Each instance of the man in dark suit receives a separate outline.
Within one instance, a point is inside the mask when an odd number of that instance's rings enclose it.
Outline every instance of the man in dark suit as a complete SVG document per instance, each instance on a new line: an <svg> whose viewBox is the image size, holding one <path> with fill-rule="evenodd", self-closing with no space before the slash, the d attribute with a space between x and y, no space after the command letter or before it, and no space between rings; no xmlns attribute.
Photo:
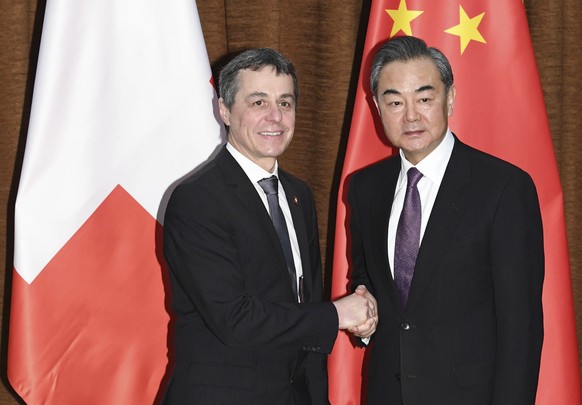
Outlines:
<svg viewBox="0 0 582 405"><path fill-rule="evenodd" d="M296 76L292 63L272 49L255 49L240 54L224 67L220 74L220 115L229 129L227 144L214 159L175 189L168 204L164 226L164 253L170 269L173 307L176 315L175 336L175 365L165 400L165 404L228 405L294 405L327 404L326 354L330 353L339 329L347 329L359 336L369 336L374 332L377 319L374 299L363 286L353 294L333 302L322 302L322 277L316 211L313 197L306 184L278 167L277 158L285 151L293 136L298 93Z"/></svg>
<svg viewBox="0 0 582 405"><path fill-rule="evenodd" d="M529 175L517 167L465 145L448 128L448 117L452 115L456 91L449 62L442 53L414 37L400 37L383 44L376 55L371 70L372 94L387 138L400 153L354 174L349 185L352 279L354 285L364 284L377 300L380 321L371 343L367 396L370 404L436 405L533 404L535 400L543 335L541 295L544 271L542 224L536 190Z"/></svg>

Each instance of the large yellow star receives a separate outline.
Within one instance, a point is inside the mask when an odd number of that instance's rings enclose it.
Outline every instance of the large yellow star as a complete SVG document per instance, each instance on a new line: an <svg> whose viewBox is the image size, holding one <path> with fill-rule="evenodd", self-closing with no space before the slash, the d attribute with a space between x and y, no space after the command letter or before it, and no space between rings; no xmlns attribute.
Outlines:
<svg viewBox="0 0 582 405"><path fill-rule="evenodd" d="M392 30L390 34L390 39L397 33L401 30L407 35L412 36L412 31L410 23L413 20L423 13L423 11L409 10L407 9L406 0L400 0L399 6L397 10L389 9L385 10L393 20L394 24Z"/></svg>
<svg viewBox="0 0 582 405"><path fill-rule="evenodd" d="M460 36L461 46L461 54L462 54L472 39L483 43L487 43L477 28L478 27L485 14L484 12L477 16L470 19L461 5L460 8L460 20L459 24L446 30L444 32Z"/></svg>

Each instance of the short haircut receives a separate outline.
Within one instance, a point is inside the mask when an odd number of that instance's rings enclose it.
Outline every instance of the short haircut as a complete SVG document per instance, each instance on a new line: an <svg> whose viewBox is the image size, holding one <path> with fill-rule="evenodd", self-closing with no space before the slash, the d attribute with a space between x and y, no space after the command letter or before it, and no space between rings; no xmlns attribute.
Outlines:
<svg viewBox="0 0 582 405"><path fill-rule="evenodd" d="M392 39L383 44L377 52L372 65L370 76L370 85L374 98L377 94L380 73L383 67L393 62L406 62L417 59L428 58L433 61L439 72L441 80L445 86L445 91L447 94L454 81L452 69L448 60L444 54L436 48L430 47L421 39L411 36L400 36Z"/></svg>
<svg viewBox="0 0 582 405"><path fill-rule="evenodd" d="M283 74L292 76L294 87L295 109L297 109L298 98L299 94L297 77L293 63L278 52L269 48L258 48L245 51L241 53L234 58L221 69L219 77L219 94L228 110L230 110L234 104L236 95L239 89L239 74L241 70L249 69L255 71L261 70L265 67L273 67L278 75Z"/></svg>

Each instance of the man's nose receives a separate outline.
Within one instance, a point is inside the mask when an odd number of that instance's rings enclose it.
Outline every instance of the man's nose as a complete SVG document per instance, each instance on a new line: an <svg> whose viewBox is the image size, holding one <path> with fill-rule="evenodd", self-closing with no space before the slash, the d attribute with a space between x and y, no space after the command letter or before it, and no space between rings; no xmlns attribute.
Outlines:
<svg viewBox="0 0 582 405"><path fill-rule="evenodd" d="M411 122L418 120L419 115L414 104L409 104L404 108L406 108L405 113L405 117L406 121Z"/></svg>
<svg viewBox="0 0 582 405"><path fill-rule="evenodd" d="M267 114L267 119L270 121L277 122L281 121L282 117L282 113L280 110L278 105L276 105L269 107L269 110Z"/></svg>

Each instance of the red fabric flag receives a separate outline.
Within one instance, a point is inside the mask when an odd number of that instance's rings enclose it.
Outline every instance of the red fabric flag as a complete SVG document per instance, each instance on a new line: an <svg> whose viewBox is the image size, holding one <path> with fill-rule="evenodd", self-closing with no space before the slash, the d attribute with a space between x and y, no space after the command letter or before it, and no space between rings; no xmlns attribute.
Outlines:
<svg viewBox="0 0 582 405"><path fill-rule="evenodd" d="M543 296L545 337L543 345L537 405L581 404L579 367L569 265L563 208L562 192L523 2L519 0L455 2L438 2L426 0L378 0L372 2L354 109L340 186L337 211L332 298L345 295L348 282L348 267L345 178L356 170L391 155L394 151L382 142L383 132L373 104L369 86L370 65L379 43L398 35L413 35L424 39L429 46L437 47L447 55L453 68L457 90L454 114L449 125L462 141L517 165L530 173L535 182L539 195L544 226L546 267ZM329 359L330 399L333 405L359 404L361 400L362 363L364 350L354 348L346 334L341 334Z"/></svg>
<svg viewBox="0 0 582 405"><path fill-rule="evenodd" d="M11 385L28 404L157 404L171 361L167 288L161 244L161 221L171 185L206 160L222 141L221 126L216 119L217 103L196 5L192 0L180 0L164 3L153 0L138 0L86 2L48 0L46 7L27 142L15 210L15 246L8 356L8 375Z"/></svg>

